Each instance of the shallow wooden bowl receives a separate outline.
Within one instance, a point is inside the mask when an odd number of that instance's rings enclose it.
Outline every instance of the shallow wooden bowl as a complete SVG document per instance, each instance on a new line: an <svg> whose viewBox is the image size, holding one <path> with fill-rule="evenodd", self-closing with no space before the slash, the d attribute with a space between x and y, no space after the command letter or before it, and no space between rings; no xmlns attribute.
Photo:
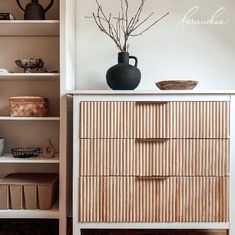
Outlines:
<svg viewBox="0 0 235 235"><path fill-rule="evenodd" d="M186 80L173 80L171 81L161 81L156 83L156 86L161 90L191 90L195 88L198 84L199 83L198 81Z"/></svg>

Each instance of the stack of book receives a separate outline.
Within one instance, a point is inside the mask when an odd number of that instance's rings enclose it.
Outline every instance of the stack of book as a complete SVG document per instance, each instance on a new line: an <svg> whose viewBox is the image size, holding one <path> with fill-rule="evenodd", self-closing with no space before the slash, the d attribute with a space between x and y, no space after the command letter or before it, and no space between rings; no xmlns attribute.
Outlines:
<svg viewBox="0 0 235 235"><path fill-rule="evenodd" d="M0 13L0 20L14 20L15 18L9 13Z"/></svg>

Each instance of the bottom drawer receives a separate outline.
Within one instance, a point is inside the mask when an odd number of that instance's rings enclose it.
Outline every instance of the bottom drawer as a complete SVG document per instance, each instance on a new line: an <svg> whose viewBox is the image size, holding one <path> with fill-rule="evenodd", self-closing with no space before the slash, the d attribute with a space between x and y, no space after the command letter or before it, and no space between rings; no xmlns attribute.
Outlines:
<svg viewBox="0 0 235 235"><path fill-rule="evenodd" d="M154 222L228 222L228 177L164 177L166 178L153 177L80 177L79 186L80 191L79 208L79 222Z"/></svg>

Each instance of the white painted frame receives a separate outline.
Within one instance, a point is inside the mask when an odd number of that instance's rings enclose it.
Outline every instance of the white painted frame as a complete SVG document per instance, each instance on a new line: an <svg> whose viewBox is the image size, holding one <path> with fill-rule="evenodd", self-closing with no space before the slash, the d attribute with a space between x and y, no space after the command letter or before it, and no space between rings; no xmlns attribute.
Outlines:
<svg viewBox="0 0 235 235"><path fill-rule="evenodd" d="M234 94L230 96L230 141L230 184L229 207L229 218L230 224L229 231L229 235L235 235L235 203L234 199L235 191L235 121L234 123L235 117L235 96Z"/></svg>
<svg viewBox="0 0 235 235"><path fill-rule="evenodd" d="M69 184L67 175L69 167L71 163L67 154L67 141L73 141L68 139L67 121L68 123L67 115L68 111L67 106L68 106L66 89L67 90L75 89L75 47L76 43L75 32L75 20L76 16L75 12L76 0L60 0L60 80L60 119L60 163L59 167L60 177L60 190L59 194L60 198L59 203L59 235L67 235L67 221L71 202L68 201L68 186Z"/></svg>
<svg viewBox="0 0 235 235"><path fill-rule="evenodd" d="M185 92L162 92L158 93L148 92L121 92L99 91L75 91L69 93L74 95L74 102L73 106L74 110L74 118L73 123L74 127L73 142L73 216L73 235L81 235L81 229L228 229L230 235L235 235L235 204L234 200L229 200L229 222L227 223L78 223L79 187L78 189L79 179L79 133L80 111L79 105L81 101L155 101L226 101L231 102L231 113L230 120L235 120L235 91L231 91L231 93L225 92L197 92L193 93ZM235 158L231 157L235 154L235 146L231 144L230 156L231 156L230 167L230 182L229 180L230 192L229 199L231 199L235 194L235 174L234 176ZM235 123L231 122L231 143L235 142Z"/></svg>

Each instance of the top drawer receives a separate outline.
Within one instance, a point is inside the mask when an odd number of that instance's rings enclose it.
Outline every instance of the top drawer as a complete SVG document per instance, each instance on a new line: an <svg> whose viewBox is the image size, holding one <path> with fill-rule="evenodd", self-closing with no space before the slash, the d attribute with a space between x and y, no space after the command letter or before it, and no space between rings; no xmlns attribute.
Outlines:
<svg viewBox="0 0 235 235"><path fill-rule="evenodd" d="M141 138L145 139L158 138L229 138L229 102L146 102L80 102L80 138Z"/></svg>

